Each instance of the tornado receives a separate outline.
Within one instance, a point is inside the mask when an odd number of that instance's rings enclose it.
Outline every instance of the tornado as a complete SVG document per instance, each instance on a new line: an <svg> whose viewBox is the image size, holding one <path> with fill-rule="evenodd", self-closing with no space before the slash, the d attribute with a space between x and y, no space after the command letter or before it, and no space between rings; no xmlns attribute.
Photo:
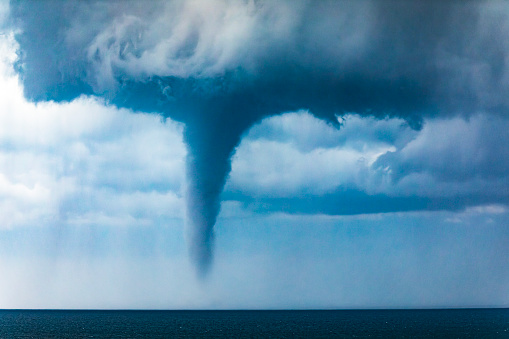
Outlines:
<svg viewBox="0 0 509 339"><path fill-rule="evenodd" d="M186 234L190 258L195 263L198 275L202 277L206 276L212 264L213 250L213 230L221 205L220 196L231 168L231 158L235 147L240 141L242 130L234 131L235 127L225 121L221 124L214 124L215 128L210 128L211 124L207 123L207 119L201 123L187 124L184 133L184 139L188 150L186 161Z"/></svg>
<svg viewBox="0 0 509 339"><path fill-rule="evenodd" d="M403 118L411 127L419 129L425 117L469 116L478 111L505 115L509 107L507 65L509 26L508 6L488 1L308 1L230 1L226 0L208 1L49 1L11 1L9 22L19 45L17 67L26 97L33 101L68 101L83 95L103 97L105 103L143 112L151 112L183 123L186 154L185 222L189 255L200 277L206 277L213 263L214 229L221 207L221 195L231 169L231 158L243 135L256 123L267 117L304 109L315 116L339 127L336 119L347 112L383 119L389 117Z"/></svg>

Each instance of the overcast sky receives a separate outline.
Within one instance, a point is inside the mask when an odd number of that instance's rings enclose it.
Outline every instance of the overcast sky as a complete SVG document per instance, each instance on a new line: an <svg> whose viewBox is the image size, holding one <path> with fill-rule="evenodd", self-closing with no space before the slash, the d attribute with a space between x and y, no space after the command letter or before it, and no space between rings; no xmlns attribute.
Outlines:
<svg viewBox="0 0 509 339"><path fill-rule="evenodd" d="M0 308L343 308L509 306L509 125L509 6L503 2L391 2L276 2L115 2L0 2L0 304Z"/></svg>

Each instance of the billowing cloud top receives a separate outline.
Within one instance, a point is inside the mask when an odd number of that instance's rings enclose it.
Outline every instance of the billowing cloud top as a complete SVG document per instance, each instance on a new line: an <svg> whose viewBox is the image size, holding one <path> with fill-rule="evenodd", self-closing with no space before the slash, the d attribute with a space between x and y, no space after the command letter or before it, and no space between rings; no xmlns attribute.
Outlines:
<svg viewBox="0 0 509 339"><path fill-rule="evenodd" d="M83 93L105 94L118 104L143 107L145 111L162 111L181 120L193 119L189 110L183 112L168 103L185 102L190 105L198 100L209 102L227 98L230 106L237 105L236 115L244 115L256 106L261 114L273 114L306 107L316 114L328 116L346 111L370 111L373 115L396 114L416 120L422 114L470 113L479 110L499 111L507 108L508 77L506 63L509 31L507 6L499 2L421 1L355 1L290 2L246 1L179 1L129 2L31 1L11 3L13 18L22 31L18 36L22 53L21 64L27 96L33 99L70 99ZM146 94L143 101L133 95L141 91Z"/></svg>

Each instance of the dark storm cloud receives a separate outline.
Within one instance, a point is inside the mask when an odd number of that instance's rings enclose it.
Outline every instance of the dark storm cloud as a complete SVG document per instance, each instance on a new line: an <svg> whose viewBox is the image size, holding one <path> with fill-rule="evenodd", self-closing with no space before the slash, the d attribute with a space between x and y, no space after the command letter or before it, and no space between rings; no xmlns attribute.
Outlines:
<svg viewBox="0 0 509 339"><path fill-rule="evenodd" d="M220 207L219 196L231 167L230 158L243 133L256 122L267 116L300 109L307 109L316 116L335 123L336 116L350 111L377 117L398 116L418 128L426 116L467 115L480 111L505 115L509 104L507 64L508 47L507 4L494 2L435 1L324 1L316 2L294 1L231 1L122 2L118 1L11 1L12 21L21 31L16 35L20 46L20 73L23 79L25 95L33 100L70 100L82 94L100 95L116 105L149 112L156 112L186 123L184 137L188 147L187 170L188 179L187 208L191 253L205 272L210 260L212 229Z"/></svg>
<svg viewBox="0 0 509 339"><path fill-rule="evenodd" d="M254 198L240 193L226 192L222 195L224 200L231 200L240 201L245 208L262 213L280 212L294 214L318 214L335 216L340 215L348 215L419 211L437 211L441 210L460 211L472 206L509 203L509 194L501 191L494 195L490 194L460 194L453 197L400 196L392 196L384 194L371 194L355 189L339 188L332 192L321 195L312 195L293 197L260 197Z"/></svg>
<svg viewBox="0 0 509 339"><path fill-rule="evenodd" d="M104 94L115 103L148 111L161 111L180 120L202 119L210 103L219 104L218 111L231 110L226 116L236 115L257 120L262 116L308 107L314 114L334 120L334 114L350 111L366 111L378 115L392 114L419 121L422 115L465 113L506 108L508 103L502 91L507 88L505 62L507 51L506 12L497 12L494 3L440 1L330 2L223 2L150 2L94 2L31 1L12 3L12 15L23 31L17 37L21 47L21 62L26 96L35 100L70 99L83 93ZM230 24L235 20L251 20L250 25ZM215 15L206 12L214 4L220 13ZM187 105L194 106L198 112L189 112ZM220 39L228 33L238 37Z"/></svg>

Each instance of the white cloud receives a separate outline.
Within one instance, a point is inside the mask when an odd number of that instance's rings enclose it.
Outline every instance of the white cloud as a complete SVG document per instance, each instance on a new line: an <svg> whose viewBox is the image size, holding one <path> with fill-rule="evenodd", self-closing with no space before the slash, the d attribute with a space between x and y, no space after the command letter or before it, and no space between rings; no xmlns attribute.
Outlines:
<svg viewBox="0 0 509 339"><path fill-rule="evenodd" d="M0 0L0 31L3 27L4 23L6 20L9 14L9 0ZM1 35L1 31L0 33Z"/></svg>
<svg viewBox="0 0 509 339"><path fill-rule="evenodd" d="M182 197L174 192L170 191L164 192L153 191L145 192L139 191L129 192L125 192L114 190L97 188L88 194L74 195L70 197L66 197L66 205L67 223L74 225L107 225L125 227L143 225L153 225L162 220L170 220L174 218L183 218L183 212L184 206ZM89 199L81 206L74 206L69 202L81 198L85 196Z"/></svg>
<svg viewBox="0 0 509 339"><path fill-rule="evenodd" d="M476 206L469 208L467 208L465 212L467 213L486 214L502 214L507 213L508 209L507 206L502 205L498 204L494 204L490 205L484 205Z"/></svg>
<svg viewBox="0 0 509 339"><path fill-rule="evenodd" d="M393 147L378 145L360 152L350 148L342 148L314 149L308 152L301 152L290 143L280 143L269 141L262 141L256 140L243 145L238 149L232 165L232 171L228 188L241 190L254 196L261 195L282 196L298 196L308 194L314 195L327 193L342 185L349 186L356 182L366 169L380 155Z"/></svg>
<svg viewBox="0 0 509 339"><path fill-rule="evenodd" d="M146 11L144 18L144 10L117 17L87 45L87 60L93 67L91 79L99 92L114 88L116 84L114 69L122 71L135 78L142 78L153 75L186 77L218 75L242 65L249 68L259 53L266 53L271 39L282 39L289 34L299 19L298 10L304 3L270 3L258 4L253 1L242 2L220 1L211 2L198 0L181 2L168 2L159 8L153 4L146 7L156 7ZM74 27L70 41L81 39L83 28ZM79 22L77 26L87 23Z"/></svg>
<svg viewBox="0 0 509 339"><path fill-rule="evenodd" d="M343 116L339 130L303 111L270 118L253 127L237 149L232 164L232 171L226 187L226 192L239 192L251 198L262 199L323 196L345 189L364 192L368 195L382 195L407 199L426 198L436 208L440 208L441 199L450 199L442 208L461 209L470 205L483 205L487 203L506 205L508 201L509 173L508 133L509 120L503 117L490 116L480 113L467 120L458 117L446 119L428 119L420 131L412 130L399 119L378 120L373 118L362 118L352 114ZM339 199L338 204L348 203L348 193L330 199ZM417 208L427 208L427 203L421 200Z"/></svg>
<svg viewBox="0 0 509 339"><path fill-rule="evenodd" d="M158 115L137 113L107 105L101 100L90 97L81 97L71 102L58 104L53 102L35 104L25 101L23 91L11 66L16 59L16 44L12 35L8 34L0 38L0 50L2 57L0 64L0 164L0 210L4 212L0 218L0 228L57 223L81 224L88 223L112 225L126 222L130 224L149 224L165 218L182 218L181 186L183 179L185 148L182 141L182 126L169 120L163 123Z"/></svg>
<svg viewBox="0 0 509 339"><path fill-rule="evenodd" d="M371 166L379 157L387 152L396 150L394 145L398 145L411 138L415 133L399 119L379 120L372 118L364 118L354 115L347 115L342 118L340 129L330 125L303 111L266 119L261 123L253 127L236 151L232 164L232 170L226 190L239 191L255 197L285 197L309 195L321 195L333 191L339 187L367 189L372 179Z"/></svg>

